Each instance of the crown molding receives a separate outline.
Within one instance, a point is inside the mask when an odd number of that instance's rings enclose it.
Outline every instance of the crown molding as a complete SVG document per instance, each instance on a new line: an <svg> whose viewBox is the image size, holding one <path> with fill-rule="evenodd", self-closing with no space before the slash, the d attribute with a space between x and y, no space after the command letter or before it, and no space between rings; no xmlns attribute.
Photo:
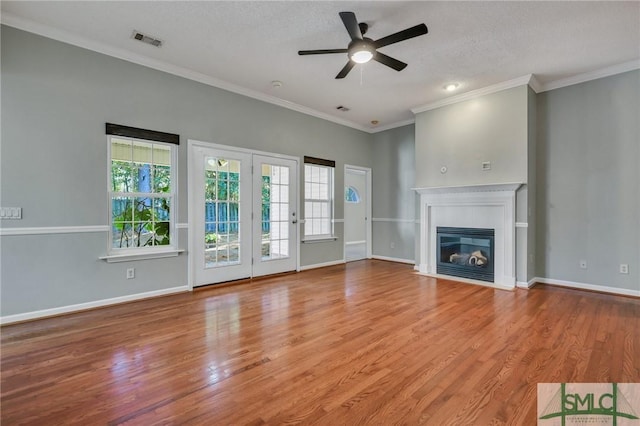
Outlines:
<svg viewBox="0 0 640 426"><path fill-rule="evenodd" d="M438 108L498 92L504 90L523 85L528 85L535 93L540 93L568 86L635 70L640 69L640 59L638 59L592 71L553 81L543 83L533 74L531 74L489 86L457 95L418 107L412 108L411 111L416 114Z"/></svg>
<svg viewBox="0 0 640 426"><path fill-rule="evenodd" d="M552 90L589 81L639 69L640 69L640 59L638 59L596 70L549 82L543 84L540 91L535 91L538 93Z"/></svg>
<svg viewBox="0 0 640 426"><path fill-rule="evenodd" d="M415 123L415 118L390 124L382 126L369 129L368 128L368 132L373 134L382 132L388 130L401 127Z"/></svg>
<svg viewBox="0 0 640 426"><path fill-rule="evenodd" d="M368 133L373 133L371 129L350 121L333 116L302 105L239 86L217 78L213 77L188 69L119 48L115 48L100 42L84 38L72 33L16 16L10 13L3 12L0 18L2 24L68 44L76 46L150 68L188 79L244 96L338 124Z"/></svg>
<svg viewBox="0 0 640 426"><path fill-rule="evenodd" d="M528 83L529 87L536 93L540 93L542 90L543 86L534 74L530 74L530 79Z"/></svg>
<svg viewBox="0 0 640 426"><path fill-rule="evenodd" d="M411 109L414 114L416 114L449 105L473 99L516 87L529 84L534 75L530 74L520 77L499 83L493 85L452 96L441 100Z"/></svg>
<svg viewBox="0 0 640 426"><path fill-rule="evenodd" d="M302 105L239 86L211 76L119 48L115 48L100 42L84 38L72 33L16 16L11 13L3 12L0 16L0 22L5 25L109 56L181 77L247 97L351 128L367 133L373 134L415 123L415 119L406 120L374 128L363 126L355 122L339 118ZM533 73L510 80L467 92L410 109L414 115L419 113L494 93L523 85L527 85L537 93L548 91L588 81L634 70L640 69L640 59L638 59L542 84Z"/></svg>

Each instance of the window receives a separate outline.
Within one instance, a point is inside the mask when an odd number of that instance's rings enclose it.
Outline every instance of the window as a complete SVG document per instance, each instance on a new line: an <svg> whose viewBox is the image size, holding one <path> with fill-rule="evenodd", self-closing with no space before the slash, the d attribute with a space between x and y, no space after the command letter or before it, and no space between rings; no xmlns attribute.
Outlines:
<svg viewBox="0 0 640 426"><path fill-rule="evenodd" d="M358 191L355 187L351 186L346 186L345 189L345 202L350 203L359 203L360 201L360 197Z"/></svg>
<svg viewBox="0 0 640 426"><path fill-rule="evenodd" d="M261 229L262 239L261 248L262 260L277 259L289 257L289 194L290 188L289 167L262 163L262 205L261 218L262 224Z"/></svg>
<svg viewBox="0 0 640 426"><path fill-rule="evenodd" d="M314 239L333 238L333 192L334 162L326 160L314 159L309 157L305 157L305 239Z"/></svg>
<svg viewBox="0 0 640 426"><path fill-rule="evenodd" d="M175 247L174 237L175 179L176 149L175 145L153 141L110 135L108 140L110 164L109 171L109 198L110 222L109 253L116 254L125 252L157 250Z"/></svg>
<svg viewBox="0 0 640 426"><path fill-rule="evenodd" d="M205 214L204 218L205 240L205 268L231 265L240 263L240 197L240 175L241 163L237 160L214 157L205 157Z"/></svg>

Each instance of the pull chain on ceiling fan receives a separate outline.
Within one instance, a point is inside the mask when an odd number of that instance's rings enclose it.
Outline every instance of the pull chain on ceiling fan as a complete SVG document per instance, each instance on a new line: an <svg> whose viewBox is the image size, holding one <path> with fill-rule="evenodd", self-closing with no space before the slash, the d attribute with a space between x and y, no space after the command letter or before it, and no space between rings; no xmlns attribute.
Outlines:
<svg viewBox="0 0 640 426"><path fill-rule="evenodd" d="M382 38L375 41L364 36L369 26L365 23L358 24L357 20L353 12L340 12L339 15L352 40L346 49L338 49L304 50L298 51L298 55L309 55L343 53L347 53L349 58L347 63L335 78L340 79L344 78L357 63L365 63L372 59L398 71L404 70L407 64L377 51L377 49L412 38L422 35L427 34L428 30L424 23L414 26Z"/></svg>

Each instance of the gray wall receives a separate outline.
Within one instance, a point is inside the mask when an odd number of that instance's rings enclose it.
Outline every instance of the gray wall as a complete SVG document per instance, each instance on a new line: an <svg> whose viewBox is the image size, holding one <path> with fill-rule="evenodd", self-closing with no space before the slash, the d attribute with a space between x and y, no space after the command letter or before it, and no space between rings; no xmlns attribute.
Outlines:
<svg viewBox="0 0 640 426"><path fill-rule="evenodd" d="M410 125L373 134L373 162L372 181L373 193L372 198L373 220L372 224L373 242L373 255L413 261L416 259L415 242L416 229L420 228L415 224L416 214L416 193L413 189L415 178L415 125Z"/></svg>
<svg viewBox="0 0 640 426"><path fill-rule="evenodd" d="M415 151L416 171L415 187L461 186L466 185L516 182L527 183L527 143L528 139L527 114L527 86L522 86L427 111L416 115L416 147ZM481 167L483 161L491 161L491 171L483 171ZM445 174L440 173L441 166L446 166L448 170Z"/></svg>
<svg viewBox="0 0 640 426"><path fill-rule="evenodd" d="M640 70L626 73L546 92L538 95L537 204L537 275L543 277L624 289L640 290L640 96ZM618 274L620 262L629 264L629 275ZM580 259L588 260L587 270L578 268Z"/></svg>
<svg viewBox="0 0 640 426"><path fill-rule="evenodd" d="M107 225L107 148L104 125L109 122L181 134L178 168L178 223L187 223L187 138L302 157L306 155L336 160L335 188L343 188L344 163L372 167L369 134L182 78L4 26L1 36L2 95L1 196L1 205L23 207L23 220L2 222L2 228ZM172 258L110 264L97 259L107 251L107 233L91 233L1 236L1 314L5 316L186 285L187 255ZM342 224L337 222L335 231L339 239L332 243L301 244L301 265L343 260ZM335 206L336 219L342 219L343 197L337 195ZM178 229L180 248L187 249L187 229ZM136 280L125 280L125 269L136 266Z"/></svg>

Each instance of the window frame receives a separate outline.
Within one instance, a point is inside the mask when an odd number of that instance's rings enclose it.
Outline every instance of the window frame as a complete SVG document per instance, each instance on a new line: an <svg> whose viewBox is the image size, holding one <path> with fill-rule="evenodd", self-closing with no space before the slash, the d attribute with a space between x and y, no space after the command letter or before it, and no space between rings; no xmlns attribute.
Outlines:
<svg viewBox="0 0 640 426"><path fill-rule="evenodd" d="M334 188L335 184L335 167L329 165L319 164L311 162L304 162L304 182L304 215L303 242L330 240L335 240L336 238L334 233L335 211L334 213L335 203L335 192ZM306 229L307 220L312 219L306 207L308 202L319 202L328 203L329 218L328 219L329 233L321 234L307 234ZM307 181L308 174L307 171L307 166L311 167L315 167L319 169L327 169L328 173L327 192L328 196L328 200L310 198L307 192L307 183L312 183Z"/></svg>
<svg viewBox="0 0 640 426"><path fill-rule="evenodd" d="M178 251L176 224L177 212L177 169L178 145L173 143L113 134L107 134L107 188L108 210L108 223L109 231L106 261L114 261L121 257L123 261L138 257L145 258L150 255L154 257L164 257L152 255L171 253L177 255ZM152 150L155 145L170 149L170 191L165 193L118 192L112 190L112 139L151 144ZM117 248L113 246L113 198L118 196L136 198L150 198L154 199L161 198L169 200L169 244L138 247L124 247Z"/></svg>

